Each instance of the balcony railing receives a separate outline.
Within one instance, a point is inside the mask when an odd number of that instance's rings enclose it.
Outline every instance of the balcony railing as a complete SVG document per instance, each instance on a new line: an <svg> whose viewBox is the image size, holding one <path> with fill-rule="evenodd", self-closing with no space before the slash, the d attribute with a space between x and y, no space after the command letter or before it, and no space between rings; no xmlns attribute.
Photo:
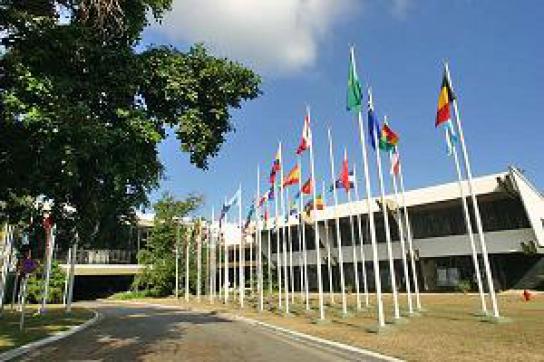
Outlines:
<svg viewBox="0 0 544 362"><path fill-rule="evenodd" d="M123 250L95 249L90 250L77 250L76 264L135 264L137 263L135 251ZM59 260L64 260L68 262L67 254L58 257Z"/></svg>

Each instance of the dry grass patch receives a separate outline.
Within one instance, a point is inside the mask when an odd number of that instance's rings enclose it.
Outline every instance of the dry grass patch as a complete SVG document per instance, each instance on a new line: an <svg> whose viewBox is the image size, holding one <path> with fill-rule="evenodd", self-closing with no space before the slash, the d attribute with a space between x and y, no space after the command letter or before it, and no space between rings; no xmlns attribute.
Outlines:
<svg viewBox="0 0 544 362"><path fill-rule="evenodd" d="M224 312L236 314L305 333L379 352L408 360L429 361L519 360L523 361L544 360L544 294L537 295L531 302L523 302L519 294L504 294L499 296L499 303L502 315L509 318L509 323L496 324L483 322L473 314L479 309L479 299L477 295L445 294L441 295L422 295L422 303L426 311L419 316L406 317L406 324L392 324L392 306L391 295L386 295L384 302L389 329L383 334L370 333L368 329L377 325L374 308L358 312L354 308L355 302L353 296L349 297L350 315L347 319L342 317L340 300L337 296L335 305L326 307L326 317L331 323L319 324L314 323L317 317L317 301L313 298L311 312L307 312L298 294L295 300L296 304L291 305L291 315L287 318L277 308L277 295L267 298L264 312L260 313L256 310L256 299L246 298L246 307L242 311L232 300L228 306L216 301L214 305L209 303L205 295L198 304L193 297L189 303L171 298L159 299L143 299L142 301L171 305L218 313ZM401 294L401 308L406 307L406 296Z"/></svg>
<svg viewBox="0 0 544 362"><path fill-rule="evenodd" d="M13 311L8 308L4 309L3 315L0 318L0 353L55 334L81 324L93 317L93 313L87 309L74 307L70 314L65 314L63 307L60 305L48 305L47 313L43 315L37 315L38 305L30 305L26 307L25 322L25 328L24 332L19 332L19 327L20 313Z"/></svg>

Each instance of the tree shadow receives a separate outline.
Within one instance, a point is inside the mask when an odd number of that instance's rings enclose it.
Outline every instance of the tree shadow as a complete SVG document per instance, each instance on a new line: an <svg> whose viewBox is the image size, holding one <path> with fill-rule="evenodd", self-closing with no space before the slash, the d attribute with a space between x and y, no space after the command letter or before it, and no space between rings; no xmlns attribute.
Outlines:
<svg viewBox="0 0 544 362"><path fill-rule="evenodd" d="M171 341L178 342L186 335L186 329L191 326L212 324L231 323L231 321L208 313L198 313L173 309L162 309L147 307L118 306L114 305L101 304L92 306L105 317L95 325L62 340L27 354L20 359L24 361L51 360L57 361L76 360L130 361L141 360L159 345L163 346Z"/></svg>

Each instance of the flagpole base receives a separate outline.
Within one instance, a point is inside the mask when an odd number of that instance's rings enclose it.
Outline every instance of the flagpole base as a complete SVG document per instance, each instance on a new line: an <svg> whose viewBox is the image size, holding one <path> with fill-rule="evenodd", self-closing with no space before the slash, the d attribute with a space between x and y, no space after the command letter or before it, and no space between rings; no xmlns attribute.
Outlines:
<svg viewBox="0 0 544 362"><path fill-rule="evenodd" d="M483 318L488 317L490 316L488 312L485 312L481 310L471 313L472 316L479 317Z"/></svg>
<svg viewBox="0 0 544 362"><path fill-rule="evenodd" d="M394 318L390 323L390 324L397 325L401 325L408 324L409 320L405 318L401 317L397 318Z"/></svg>
<svg viewBox="0 0 544 362"><path fill-rule="evenodd" d="M490 316L487 316L480 318L481 323L482 322L494 324L505 324L512 323L513 320L511 318L499 316L500 317L497 317L489 315Z"/></svg>
<svg viewBox="0 0 544 362"><path fill-rule="evenodd" d="M369 327L365 328L368 333L370 333L377 334L377 335L389 333L392 329L391 326L386 325L382 326L378 325L376 325Z"/></svg>
<svg viewBox="0 0 544 362"><path fill-rule="evenodd" d="M330 320L317 318L312 320L311 323L318 325L326 325L331 323Z"/></svg>

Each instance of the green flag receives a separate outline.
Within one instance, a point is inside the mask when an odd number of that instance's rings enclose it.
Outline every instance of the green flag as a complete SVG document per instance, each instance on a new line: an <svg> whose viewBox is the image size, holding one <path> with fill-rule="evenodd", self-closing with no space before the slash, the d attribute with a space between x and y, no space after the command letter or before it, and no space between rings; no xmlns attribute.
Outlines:
<svg viewBox="0 0 544 362"><path fill-rule="evenodd" d="M358 112L361 110L362 100L362 95L361 86L358 77L356 69L354 53L353 46L350 50L350 59L348 79L347 98L347 111L353 111Z"/></svg>

